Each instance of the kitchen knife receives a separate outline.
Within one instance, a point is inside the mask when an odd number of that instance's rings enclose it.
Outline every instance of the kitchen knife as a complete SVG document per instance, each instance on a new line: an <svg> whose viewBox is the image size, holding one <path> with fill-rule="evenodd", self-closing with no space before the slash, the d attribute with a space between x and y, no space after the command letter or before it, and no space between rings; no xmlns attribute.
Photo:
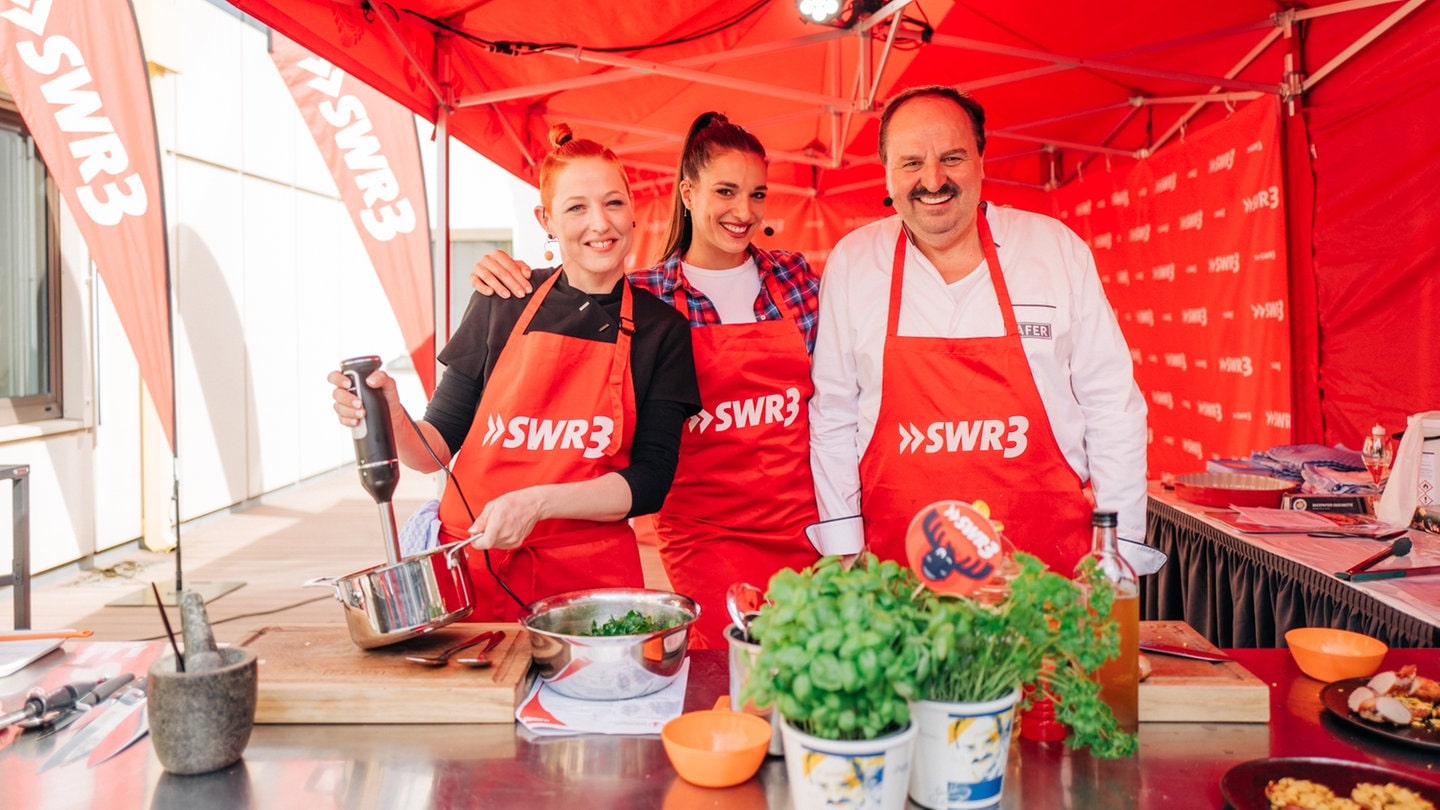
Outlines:
<svg viewBox="0 0 1440 810"><path fill-rule="evenodd" d="M77 722L73 735L42 764L38 772L43 772L51 768L70 764L87 756L118 726L123 723L134 709L144 710L144 678L111 699L96 706Z"/></svg>
<svg viewBox="0 0 1440 810"><path fill-rule="evenodd" d="M1155 642L1140 641L1139 646L1140 650L1153 653L1188 658L1210 662L1227 662L1233 659L1219 652L1214 652L1192 648Z"/></svg>
<svg viewBox="0 0 1440 810"><path fill-rule="evenodd" d="M92 690L77 700L75 706L60 713L58 717L44 728L39 735L40 740L52 736L86 715L92 713L93 709L135 679L134 674L126 672L103 681ZM77 731L86 724L77 725Z"/></svg>
<svg viewBox="0 0 1440 810"><path fill-rule="evenodd" d="M92 768L123 752L140 739L148 734L148 716L146 708L146 697L142 694L126 711L120 722L106 735L90 754L88 765Z"/></svg>
<svg viewBox="0 0 1440 810"><path fill-rule="evenodd" d="M1429 576L1440 574L1440 566L1420 566L1408 568L1364 571L1350 575L1350 582L1407 577Z"/></svg>

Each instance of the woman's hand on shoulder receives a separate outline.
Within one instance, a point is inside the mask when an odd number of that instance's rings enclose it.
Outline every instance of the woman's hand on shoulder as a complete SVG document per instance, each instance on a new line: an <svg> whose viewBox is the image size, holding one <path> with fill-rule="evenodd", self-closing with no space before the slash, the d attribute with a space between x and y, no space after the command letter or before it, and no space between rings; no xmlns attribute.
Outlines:
<svg viewBox="0 0 1440 810"><path fill-rule="evenodd" d="M356 392L351 391L349 378L339 371L335 370L328 373L326 380L332 385L333 406L342 426L354 428L366 417L360 397ZM394 380L384 370L377 370L366 378L365 383L371 387L381 389L387 403L393 407L398 404L398 394Z"/></svg>
<svg viewBox="0 0 1440 810"><path fill-rule="evenodd" d="M478 549L491 548L505 550L518 548L534 529L535 525L543 516L545 500L542 487L529 487L504 494L487 503L479 516L471 527L472 546Z"/></svg>
<svg viewBox="0 0 1440 810"><path fill-rule="evenodd" d="M501 298L521 298L531 293L533 289L529 282L532 271L527 263L515 259L502 250L495 250L484 256L476 263L470 274L470 283L475 290L485 296L495 295Z"/></svg>

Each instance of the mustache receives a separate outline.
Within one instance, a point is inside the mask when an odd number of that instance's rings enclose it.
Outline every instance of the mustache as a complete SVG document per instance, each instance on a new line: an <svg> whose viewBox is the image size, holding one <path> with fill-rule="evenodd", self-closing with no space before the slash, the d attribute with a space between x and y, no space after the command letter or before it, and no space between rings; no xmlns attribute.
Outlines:
<svg viewBox="0 0 1440 810"><path fill-rule="evenodd" d="M948 194L959 196L960 192L959 188L951 181L947 180L944 184L937 189L933 190L926 189L920 186L915 187L908 195L908 199L912 201L917 200L919 197L929 195Z"/></svg>

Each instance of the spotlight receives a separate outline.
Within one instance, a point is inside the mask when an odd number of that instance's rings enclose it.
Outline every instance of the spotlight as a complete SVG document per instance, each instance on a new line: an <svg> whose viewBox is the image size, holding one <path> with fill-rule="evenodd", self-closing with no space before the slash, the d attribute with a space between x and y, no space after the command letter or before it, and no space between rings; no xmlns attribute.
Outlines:
<svg viewBox="0 0 1440 810"><path fill-rule="evenodd" d="M797 7L801 15L809 21L819 24L827 24L834 20L839 14L841 10L841 0L797 0Z"/></svg>

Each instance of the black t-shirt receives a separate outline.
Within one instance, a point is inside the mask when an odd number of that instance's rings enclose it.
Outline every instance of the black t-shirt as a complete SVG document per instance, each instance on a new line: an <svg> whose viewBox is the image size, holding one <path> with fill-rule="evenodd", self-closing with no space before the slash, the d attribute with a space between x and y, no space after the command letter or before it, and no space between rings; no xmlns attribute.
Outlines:
<svg viewBox="0 0 1440 810"><path fill-rule="evenodd" d="M635 329L631 345L631 371L637 406L635 433L630 453L630 466L620 471L632 490L631 516L658 512L673 479L684 421L701 409L688 322L675 308L632 286ZM455 332L438 357L446 366L424 418L438 429L453 453L458 451L472 424L482 394L499 357L529 298L502 298L474 293ZM611 293L592 295L571 287L563 273L535 314L526 332L552 333L610 343L617 339L622 292L618 283ZM537 270L530 281L537 289L556 269Z"/></svg>

